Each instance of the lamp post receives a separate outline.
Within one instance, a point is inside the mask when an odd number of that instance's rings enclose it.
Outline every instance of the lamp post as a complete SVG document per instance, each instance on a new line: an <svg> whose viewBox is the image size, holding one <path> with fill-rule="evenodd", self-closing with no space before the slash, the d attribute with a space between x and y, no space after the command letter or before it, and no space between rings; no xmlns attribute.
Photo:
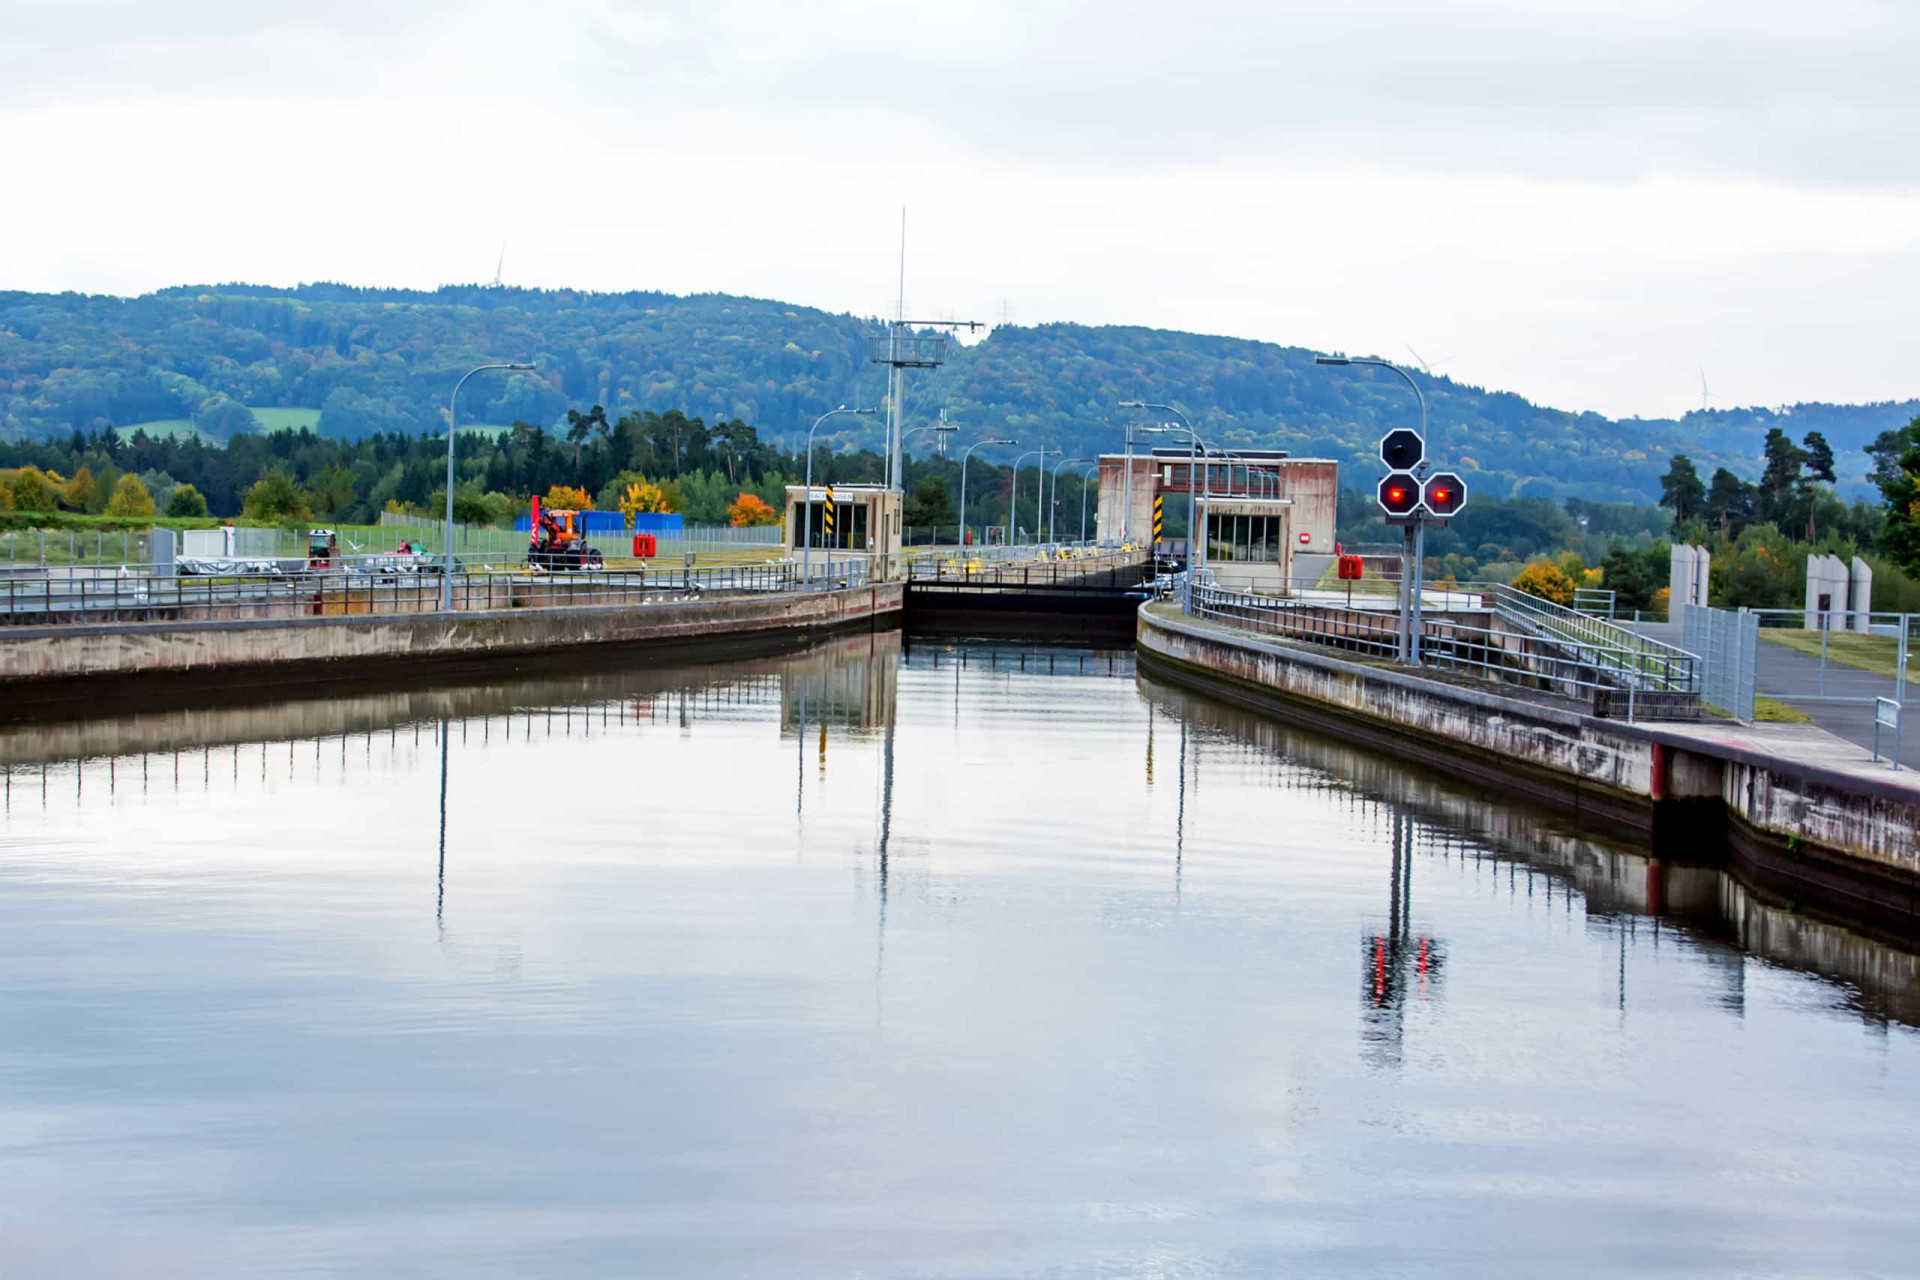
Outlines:
<svg viewBox="0 0 1920 1280"><path fill-rule="evenodd" d="M901 480L901 489L904 495L904 469L909 457L905 448L905 441L914 434L925 431L938 433L936 447L944 457L946 440L960 428L945 424L944 419L939 423L910 429L901 436L902 455L900 476ZM938 547L937 524L934 531L933 545Z"/></svg>
<svg viewBox="0 0 1920 1280"><path fill-rule="evenodd" d="M1009 518L1007 529L1007 545L1011 545L1014 534L1014 526L1017 498L1017 477L1021 462L1028 456L1039 456L1042 463L1042 470L1044 474L1044 456L1049 450L1043 449L1030 450L1019 455L1014 465L1012 477L1010 481Z"/></svg>
<svg viewBox="0 0 1920 1280"><path fill-rule="evenodd" d="M966 468L971 452L980 447L994 445L1011 445L1019 443L1014 439L987 439L970 444L963 453L961 473L960 498L960 544L963 557L966 547Z"/></svg>
<svg viewBox="0 0 1920 1280"><path fill-rule="evenodd" d="M810 563L812 492L811 476L813 435L820 425L830 418L839 414L872 415L876 411L871 408L853 408L843 405L828 411L817 418L807 433L807 454L805 511L801 533L803 548L803 565L802 580L803 586L810 582Z"/></svg>
<svg viewBox="0 0 1920 1280"><path fill-rule="evenodd" d="M1186 414L1170 404L1136 401L1119 402L1119 407L1159 410L1175 414L1184 425L1190 440L1190 462L1188 475L1189 501L1189 517L1187 557L1187 565L1190 570L1196 566L1196 546L1201 544L1196 537L1197 500L1193 474L1193 467L1204 450L1193 424Z"/></svg>
<svg viewBox="0 0 1920 1280"><path fill-rule="evenodd" d="M1036 546L1040 543L1041 526L1046 516L1045 495L1047 472L1045 461L1046 456L1062 452L1062 450L1043 447L1039 452L1036 482L1036 527L1035 534Z"/></svg>
<svg viewBox="0 0 1920 1280"><path fill-rule="evenodd" d="M466 380L478 373L491 370L532 371L536 367L530 363L506 362L491 362L471 369L457 381L450 395L446 462L445 545L440 605L441 611L450 611L452 607L452 578L454 571L453 532L454 474L454 444L457 424L456 409L458 393Z"/></svg>
<svg viewBox="0 0 1920 1280"><path fill-rule="evenodd" d="M1087 480L1088 476L1097 476L1099 472L1099 463L1096 461L1090 464L1091 470L1083 477L1081 511L1081 533L1080 542L1084 546L1086 542L1086 524Z"/></svg>
<svg viewBox="0 0 1920 1280"><path fill-rule="evenodd" d="M1316 365L1337 366L1360 365L1387 369L1397 374L1413 391L1418 401L1421 415L1421 438L1431 444L1428 434L1428 412L1423 393L1407 371L1390 362L1378 359L1315 355Z"/></svg>
<svg viewBox="0 0 1920 1280"><path fill-rule="evenodd" d="M1076 457L1063 459L1054 466L1052 473L1052 501L1047 512L1048 522L1047 526L1049 543L1055 542L1054 533L1056 521L1058 499L1057 490L1059 471L1066 466L1084 460Z"/></svg>

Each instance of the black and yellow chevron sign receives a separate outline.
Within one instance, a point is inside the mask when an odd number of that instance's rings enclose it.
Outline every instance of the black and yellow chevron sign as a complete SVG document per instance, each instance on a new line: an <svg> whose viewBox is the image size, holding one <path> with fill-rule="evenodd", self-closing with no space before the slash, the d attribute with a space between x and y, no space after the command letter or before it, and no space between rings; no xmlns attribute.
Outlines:
<svg viewBox="0 0 1920 1280"><path fill-rule="evenodd" d="M1163 520L1163 495L1155 493L1153 501L1152 534L1155 542L1160 541L1162 536Z"/></svg>
<svg viewBox="0 0 1920 1280"><path fill-rule="evenodd" d="M829 538L833 535L835 526L835 501L833 488L829 484L825 489L825 501L823 515L823 531Z"/></svg>

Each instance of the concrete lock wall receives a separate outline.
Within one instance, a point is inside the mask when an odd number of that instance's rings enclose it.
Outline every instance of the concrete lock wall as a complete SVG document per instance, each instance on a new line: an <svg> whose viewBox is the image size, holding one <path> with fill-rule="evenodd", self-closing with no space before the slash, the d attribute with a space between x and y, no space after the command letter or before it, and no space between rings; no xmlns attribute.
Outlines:
<svg viewBox="0 0 1920 1280"><path fill-rule="evenodd" d="M1656 855L1666 842L1692 860L1726 858L1775 896L1910 938L1920 936L1920 794L1896 781L1878 781L1777 757L1722 735L1690 733L1686 728L1628 724L1349 661L1178 615L1168 606L1148 606L1139 613L1137 635L1141 667L1221 697L1304 722L1511 797L1521 797L1653 838Z"/></svg>
<svg viewBox="0 0 1920 1280"><path fill-rule="evenodd" d="M823 631L901 612L903 586L884 583L850 589L678 602L382 616L341 616L285 620L222 620L181 624L149 623L11 629L0 635L0 689L18 700L40 687L114 678L163 676L245 669L339 668L343 673L371 663L424 662L571 649L591 645L670 641L770 633Z"/></svg>

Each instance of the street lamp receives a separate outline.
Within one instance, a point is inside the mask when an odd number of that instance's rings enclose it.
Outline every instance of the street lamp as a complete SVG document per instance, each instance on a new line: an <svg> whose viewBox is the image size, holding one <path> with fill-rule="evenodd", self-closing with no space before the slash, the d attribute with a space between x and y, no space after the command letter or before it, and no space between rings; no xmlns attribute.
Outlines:
<svg viewBox="0 0 1920 1280"><path fill-rule="evenodd" d="M1099 472L1099 463L1095 461L1089 464L1091 468L1087 475L1083 475L1081 511L1081 536L1080 541L1083 547L1086 543L1086 522L1087 480L1088 476L1097 476Z"/></svg>
<svg viewBox="0 0 1920 1280"><path fill-rule="evenodd" d="M807 437L807 454L805 512L801 534L803 547L803 563L802 582L803 586L810 581L810 564L812 493L811 472L813 456L812 446L814 433L820 425L830 418L840 414L871 415L877 412L871 408L853 408L843 405L828 411L817 418L810 428Z"/></svg>
<svg viewBox="0 0 1920 1280"><path fill-rule="evenodd" d="M944 413L942 422L907 430L901 437L901 489L904 494L904 469L909 458L905 445L906 440L918 432L929 431L939 434L935 447L944 457L946 440L960 428L944 423ZM933 545L937 546L938 540L937 524L934 530Z"/></svg>
<svg viewBox="0 0 1920 1280"><path fill-rule="evenodd" d="M1075 457L1062 459L1052 470L1052 491L1053 497L1047 513L1048 543L1054 542L1054 532L1056 521L1058 499L1057 490L1059 470L1068 465L1086 460Z"/></svg>
<svg viewBox="0 0 1920 1280"><path fill-rule="evenodd" d="M1355 358L1336 356L1315 355L1316 365L1337 366L1359 365L1388 369L1400 376L1413 391L1418 401L1421 414L1421 437L1431 444L1428 434L1428 412L1423 393L1407 371L1388 361L1371 358Z"/></svg>
<svg viewBox="0 0 1920 1280"><path fill-rule="evenodd" d="M492 362L473 368L457 381L450 396L446 460L445 545L440 606L442 611L450 611L452 607L452 578L454 571L453 534L454 514L454 445L457 419L456 414L457 395L466 380L478 373L490 370L532 371L536 368L532 363Z"/></svg>
<svg viewBox="0 0 1920 1280"><path fill-rule="evenodd" d="M1194 484L1193 467L1204 450L1191 421L1184 412L1169 404L1137 401L1119 401L1119 407L1128 408L1160 410L1172 413L1179 417L1184 425L1190 440L1190 462L1188 475L1189 501L1189 518L1187 544L1187 564L1189 571L1196 566L1196 530L1195 523L1197 512L1196 490Z"/></svg>
<svg viewBox="0 0 1920 1280"><path fill-rule="evenodd" d="M966 547L966 470L968 458L973 450L983 446L998 445L1011 445L1019 443L1014 439L987 439L970 444L963 453L961 473L960 498L960 523L961 527L960 544L963 555Z"/></svg>
<svg viewBox="0 0 1920 1280"><path fill-rule="evenodd" d="M1009 509L1009 519L1007 527L1007 545L1012 544L1017 497L1017 477L1021 462L1028 456L1038 456L1041 461L1041 472L1044 477L1044 458L1046 454L1054 451L1044 448L1025 452L1016 459L1010 484ZM1037 521L1039 513L1037 509Z"/></svg>

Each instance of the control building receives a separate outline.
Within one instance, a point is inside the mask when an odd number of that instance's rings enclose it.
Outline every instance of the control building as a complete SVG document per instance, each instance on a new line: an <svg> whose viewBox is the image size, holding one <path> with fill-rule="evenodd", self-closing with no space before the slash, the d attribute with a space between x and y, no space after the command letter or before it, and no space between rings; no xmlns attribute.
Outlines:
<svg viewBox="0 0 1920 1280"><path fill-rule="evenodd" d="M1100 457L1098 537L1103 541L1151 541L1155 497L1162 499L1163 531L1156 550L1161 554L1186 555L1185 529L1190 491L1194 491L1207 534L1198 560L1225 585L1280 591L1288 581L1319 577L1334 556L1338 493L1338 463L1332 459L1295 458L1279 450L1243 450L1194 463L1189 450L1175 446L1132 455L1131 507L1128 511L1128 455L1111 454Z"/></svg>

